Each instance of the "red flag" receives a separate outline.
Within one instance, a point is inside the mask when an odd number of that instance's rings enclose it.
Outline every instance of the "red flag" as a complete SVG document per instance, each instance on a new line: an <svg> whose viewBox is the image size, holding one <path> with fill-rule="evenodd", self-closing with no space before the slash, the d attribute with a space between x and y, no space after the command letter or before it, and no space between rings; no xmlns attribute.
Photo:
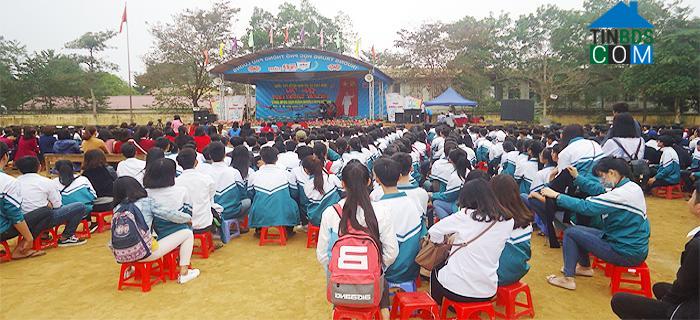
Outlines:
<svg viewBox="0 0 700 320"><path fill-rule="evenodd" d="M126 2L125 5L121 21L120 26L119 33L121 33L123 28L123 25L126 21L127 23L127 15Z"/></svg>

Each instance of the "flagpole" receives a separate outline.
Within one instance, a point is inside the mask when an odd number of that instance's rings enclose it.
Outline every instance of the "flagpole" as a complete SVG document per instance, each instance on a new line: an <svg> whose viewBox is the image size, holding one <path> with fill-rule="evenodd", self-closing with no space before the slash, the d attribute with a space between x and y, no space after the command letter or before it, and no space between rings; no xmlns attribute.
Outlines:
<svg viewBox="0 0 700 320"><path fill-rule="evenodd" d="M130 122L134 122L133 106L132 97L132 90L133 92L132 83L132 78L130 62L130 56L129 33L129 27L128 20L124 23L126 23L126 27L127 49L127 57L128 79L128 84L130 89L129 92L129 102L130 118Z"/></svg>

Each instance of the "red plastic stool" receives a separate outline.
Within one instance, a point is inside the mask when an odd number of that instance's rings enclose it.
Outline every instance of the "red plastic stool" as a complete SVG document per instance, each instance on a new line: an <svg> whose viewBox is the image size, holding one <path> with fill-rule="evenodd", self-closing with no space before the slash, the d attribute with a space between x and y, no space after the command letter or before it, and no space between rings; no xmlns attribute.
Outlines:
<svg viewBox="0 0 700 320"><path fill-rule="evenodd" d="M502 287L498 287L497 292L497 305L501 305L505 306L505 315L495 311L497 317L508 319L516 319L526 314L533 318L535 317L534 307L529 286L525 283L519 282L514 284ZM520 293L525 293L526 297L527 303L518 302L517 298ZM524 307L524 310L516 312L517 307Z"/></svg>
<svg viewBox="0 0 700 320"><path fill-rule="evenodd" d="M12 253L8 244L7 241L2 241L0 244L2 247L0 257L0 262L4 262L11 261L12 257Z"/></svg>
<svg viewBox="0 0 700 320"><path fill-rule="evenodd" d="M242 222L240 224L240 228L243 229L247 229L248 227L248 216L246 215Z"/></svg>
<svg viewBox="0 0 700 320"><path fill-rule="evenodd" d="M80 230L76 229L75 233L75 236L82 239L87 238L87 239L91 238L91 236L89 226L89 222L86 220L82 220L79 225L82 225L82 230ZM56 234L60 237L65 229L65 228L66 223L62 223L54 227L54 230ZM60 227L63 227L64 229L59 232Z"/></svg>
<svg viewBox="0 0 700 320"><path fill-rule="evenodd" d="M480 161L482 162L477 163L476 168L477 170L488 171L488 163L484 161Z"/></svg>
<svg viewBox="0 0 700 320"><path fill-rule="evenodd" d="M639 265L634 267L617 266L608 262L607 265L611 266L611 280L610 284L611 290L611 295L620 292L626 292L645 296L652 299L652 294L650 276L650 272L648 267L645 262ZM622 282L623 283L638 285L641 289L634 289L621 287ZM626 273L630 274L637 278L640 280L625 278L622 275Z"/></svg>
<svg viewBox="0 0 700 320"><path fill-rule="evenodd" d="M179 263L179 246L164 256L163 257L163 271L166 276L164 276L164 280L167 276L170 280L177 280L179 271L178 269Z"/></svg>
<svg viewBox="0 0 700 320"><path fill-rule="evenodd" d="M120 276L118 286L118 290L122 290L123 286L141 287L142 291L146 292L150 291L152 285L161 282L165 282L165 275L163 267L163 263L161 259L159 259L149 262L143 262L125 263L121 265ZM136 269L129 277L125 277L125 273L132 265ZM155 279L151 278L155 277Z"/></svg>
<svg viewBox="0 0 700 320"><path fill-rule="evenodd" d="M42 250L49 248L56 248L58 245L58 236L56 233L55 229L51 228L52 229L44 230L34 239L33 246L33 250L37 251ZM42 240L42 235L46 233L52 238L49 240ZM18 237L18 241L22 241L24 236L20 235Z"/></svg>
<svg viewBox="0 0 700 320"><path fill-rule="evenodd" d="M611 267L614 265L608 263L601 259L592 255L590 255L591 263L591 268L595 269L599 269L603 270L606 277L610 277L612 272L612 271Z"/></svg>
<svg viewBox="0 0 700 320"><path fill-rule="evenodd" d="M200 233L194 234L194 239L199 241L199 245L195 245L193 249L193 255L197 255L204 259L208 258L210 253L214 251L213 239L211 233L207 231L207 232Z"/></svg>
<svg viewBox="0 0 700 320"><path fill-rule="evenodd" d="M333 320L364 320L381 319L381 315L378 307L370 308L355 308L335 307L333 311Z"/></svg>
<svg viewBox="0 0 700 320"><path fill-rule="evenodd" d="M270 227L262 227L261 230L260 238L259 242L259 246L263 246L268 243L276 243L285 247L287 238L286 235L286 230L284 226L272 226ZM269 230L270 228L274 228L278 230L278 233L270 233Z"/></svg>
<svg viewBox="0 0 700 320"><path fill-rule="evenodd" d="M684 192L683 194L681 184L675 184L677 185L662 186L652 189L652 194L657 197L668 199L680 199L685 197Z"/></svg>
<svg viewBox="0 0 700 320"><path fill-rule="evenodd" d="M493 320L495 317L495 311L492 302L471 302L463 303L450 300L446 298L443 298L441 313L441 319L451 319L464 320L479 317L479 313L484 312L490 317L488 318ZM457 317L455 318L447 318L447 313L450 306L454 309Z"/></svg>
<svg viewBox="0 0 700 320"><path fill-rule="evenodd" d="M308 225L307 236L307 240L306 247L309 248L316 247L320 230L319 226L314 226L310 224Z"/></svg>
<svg viewBox="0 0 700 320"><path fill-rule="evenodd" d="M439 319L439 307L437 304L427 292L399 292L394 295L391 311L390 319L396 319L407 320L413 317L412 315L415 311L420 319Z"/></svg>
<svg viewBox="0 0 700 320"><path fill-rule="evenodd" d="M100 233L111 229L111 219L107 220L106 217L108 216L112 216L114 212L110 211L106 211L102 212L91 212L91 217L94 217L96 221L98 224L97 232Z"/></svg>
<svg viewBox="0 0 700 320"><path fill-rule="evenodd" d="M416 289L419 289L421 287L422 281L420 273L419 273L415 280Z"/></svg>

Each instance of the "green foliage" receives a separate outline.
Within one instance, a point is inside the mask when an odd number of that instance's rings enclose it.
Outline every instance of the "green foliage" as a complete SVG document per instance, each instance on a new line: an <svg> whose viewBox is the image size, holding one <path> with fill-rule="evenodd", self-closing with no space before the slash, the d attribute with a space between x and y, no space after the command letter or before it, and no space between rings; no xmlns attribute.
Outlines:
<svg viewBox="0 0 700 320"><path fill-rule="evenodd" d="M86 64L90 72L94 72L106 69L117 69L117 65L105 61L96 57L96 54L103 51L108 48L106 42L118 34L115 31L109 30L108 31L98 32L87 32L77 39L67 43L65 47L69 49L82 50L87 50L89 55L79 55L75 58L82 63Z"/></svg>

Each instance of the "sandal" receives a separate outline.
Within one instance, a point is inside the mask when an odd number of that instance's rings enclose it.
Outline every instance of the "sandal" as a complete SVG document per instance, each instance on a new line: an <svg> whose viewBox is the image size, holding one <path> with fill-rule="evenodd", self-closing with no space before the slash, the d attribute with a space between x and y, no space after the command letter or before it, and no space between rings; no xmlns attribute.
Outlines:
<svg viewBox="0 0 700 320"><path fill-rule="evenodd" d="M43 251L29 250L27 254L26 255L18 256L12 256L13 261L14 260L18 260L28 258L32 258L41 256L46 255L46 251Z"/></svg>
<svg viewBox="0 0 700 320"><path fill-rule="evenodd" d="M546 278L548 282L548 283L554 286L555 286L570 290L574 290L576 289L576 285L575 281L566 279L569 277L558 277L554 275L550 275Z"/></svg>

